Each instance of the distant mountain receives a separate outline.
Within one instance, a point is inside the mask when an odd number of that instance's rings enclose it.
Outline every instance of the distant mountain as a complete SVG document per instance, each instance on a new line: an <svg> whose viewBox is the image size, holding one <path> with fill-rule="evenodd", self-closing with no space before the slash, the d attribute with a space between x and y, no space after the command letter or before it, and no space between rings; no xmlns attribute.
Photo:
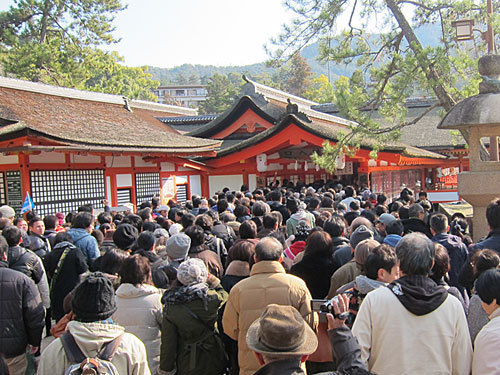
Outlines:
<svg viewBox="0 0 500 375"><path fill-rule="evenodd" d="M169 84L176 84L180 81L184 81L184 83L207 83L209 77L216 73L225 74L234 73L240 75L245 74L252 78L255 78L263 74L272 75L275 69L268 67L264 62L250 65L240 66L227 66L197 65L185 64L172 68L168 68L148 67L154 79L160 81L162 85ZM301 55L305 58L310 66L313 73L317 76L322 74L330 78L331 82L335 80L340 76L351 76L354 70L357 69L355 62L349 64L323 63L317 62L318 52L318 44L317 42L307 46L301 51ZM439 24L425 25L416 29L416 34L424 46L435 46L439 43L441 33ZM376 39L377 35L373 35L372 39Z"/></svg>

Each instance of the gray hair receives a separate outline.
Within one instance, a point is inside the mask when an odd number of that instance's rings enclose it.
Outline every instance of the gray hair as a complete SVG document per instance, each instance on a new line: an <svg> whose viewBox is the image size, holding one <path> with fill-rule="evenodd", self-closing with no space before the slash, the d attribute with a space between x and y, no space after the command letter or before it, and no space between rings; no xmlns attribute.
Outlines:
<svg viewBox="0 0 500 375"><path fill-rule="evenodd" d="M3 236L0 236L0 257L3 257L4 254L8 253L8 250L9 246L6 240Z"/></svg>
<svg viewBox="0 0 500 375"><path fill-rule="evenodd" d="M281 243L275 238L271 237L263 237L257 244L255 248L255 255L258 261L263 261L267 260L274 261L278 261L281 257L283 253L283 247Z"/></svg>
<svg viewBox="0 0 500 375"><path fill-rule="evenodd" d="M418 217L419 213L424 212L424 208L418 203L414 203L416 204L410 205L408 213L410 218L413 217Z"/></svg>
<svg viewBox="0 0 500 375"><path fill-rule="evenodd" d="M420 275L427 276L432 268L435 255L435 250L433 242L422 233L414 232L403 237L396 246L395 250L397 257L400 262L400 270L406 275Z"/></svg>
<svg viewBox="0 0 500 375"><path fill-rule="evenodd" d="M253 205L251 210L253 215L256 216L262 216L266 213L270 212L270 207L264 202L260 201L256 201Z"/></svg>

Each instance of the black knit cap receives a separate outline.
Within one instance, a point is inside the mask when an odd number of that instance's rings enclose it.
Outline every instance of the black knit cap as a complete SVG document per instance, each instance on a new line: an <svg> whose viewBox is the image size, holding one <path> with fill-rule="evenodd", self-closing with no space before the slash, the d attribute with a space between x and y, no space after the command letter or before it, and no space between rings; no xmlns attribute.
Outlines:
<svg viewBox="0 0 500 375"><path fill-rule="evenodd" d="M114 289L110 280L101 272L90 273L84 281L75 288L72 300L72 311L75 316L75 320L83 322L93 322L107 319L117 310L114 293Z"/></svg>
<svg viewBox="0 0 500 375"><path fill-rule="evenodd" d="M138 232L136 228L130 224L120 224L117 228L113 234L113 241L117 247L123 250L129 250L134 243L138 237Z"/></svg>

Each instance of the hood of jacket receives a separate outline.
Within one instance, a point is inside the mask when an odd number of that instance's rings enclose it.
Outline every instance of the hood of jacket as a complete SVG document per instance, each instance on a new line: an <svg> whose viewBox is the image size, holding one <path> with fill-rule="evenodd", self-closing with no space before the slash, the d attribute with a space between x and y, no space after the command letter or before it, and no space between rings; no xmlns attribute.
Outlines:
<svg viewBox="0 0 500 375"><path fill-rule="evenodd" d="M290 219L293 219L297 221L297 222L301 220L306 220L307 218L306 211L302 210L300 210L290 216Z"/></svg>
<svg viewBox="0 0 500 375"><path fill-rule="evenodd" d="M82 350L84 352L90 355L97 352L104 344L115 339L117 337L124 333L125 329L121 326L116 324L97 322L86 323L75 321L70 321L67 325L67 329L73 336L78 345Z"/></svg>
<svg viewBox="0 0 500 375"><path fill-rule="evenodd" d="M404 276L397 280L387 286L393 293L407 310L415 315L420 316L430 313L436 309L446 300L448 293L445 288L436 284L433 280L428 277L419 275L411 275L409 276Z"/></svg>
<svg viewBox="0 0 500 375"><path fill-rule="evenodd" d="M355 281L357 289L363 294L367 294L372 291L382 286L388 285L386 283L376 280L371 279L364 275L360 275L356 277Z"/></svg>
<svg viewBox="0 0 500 375"><path fill-rule="evenodd" d="M79 228L71 228L68 232L72 237L74 242L77 242L81 240L82 238L91 236L85 229Z"/></svg>
<svg viewBox="0 0 500 375"><path fill-rule="evenodd" d="M458 236L453 235L444 233L440 233L440 234L435 235L431 240L440 244L444 246L448 251L452 251L456 249L461 247L463 242L462 241Z"/></svg>
<svg viewBox="0 0 500 375"><path fill-rule="evenodd" d="M66 241L62 241L54 246L53 251L58 250L60 250L59 249L63 251L67 248L77 248L71 243Z"/></svg>
<svg viewBox="0 0 500 375"><path fill-rule="evenodd" d="M155 287L151 285L143 284L136 286L132 284L128 283L122 283L116 291L116 295L121 298L134 298L146 296L154 294L160 294L160 291Z"/></svg>

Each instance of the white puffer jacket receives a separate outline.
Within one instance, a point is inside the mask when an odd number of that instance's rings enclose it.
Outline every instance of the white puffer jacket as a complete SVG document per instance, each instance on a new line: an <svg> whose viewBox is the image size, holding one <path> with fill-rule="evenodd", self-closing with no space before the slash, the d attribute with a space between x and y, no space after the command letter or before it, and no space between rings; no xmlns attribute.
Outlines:
<svg viewBox="0 0 500 375"><path fill-rule="evenodd" d="M113 320L125 328L125 331L133 334L139 338L146 346L147 356L151 372L155 374L157 370L159 363L161 336L162 308L161 298L162 296L160 290L153 286L144 284L137 286L127 283L120 285L116 291L116 298L117 310L113 316Z"/></svg>

